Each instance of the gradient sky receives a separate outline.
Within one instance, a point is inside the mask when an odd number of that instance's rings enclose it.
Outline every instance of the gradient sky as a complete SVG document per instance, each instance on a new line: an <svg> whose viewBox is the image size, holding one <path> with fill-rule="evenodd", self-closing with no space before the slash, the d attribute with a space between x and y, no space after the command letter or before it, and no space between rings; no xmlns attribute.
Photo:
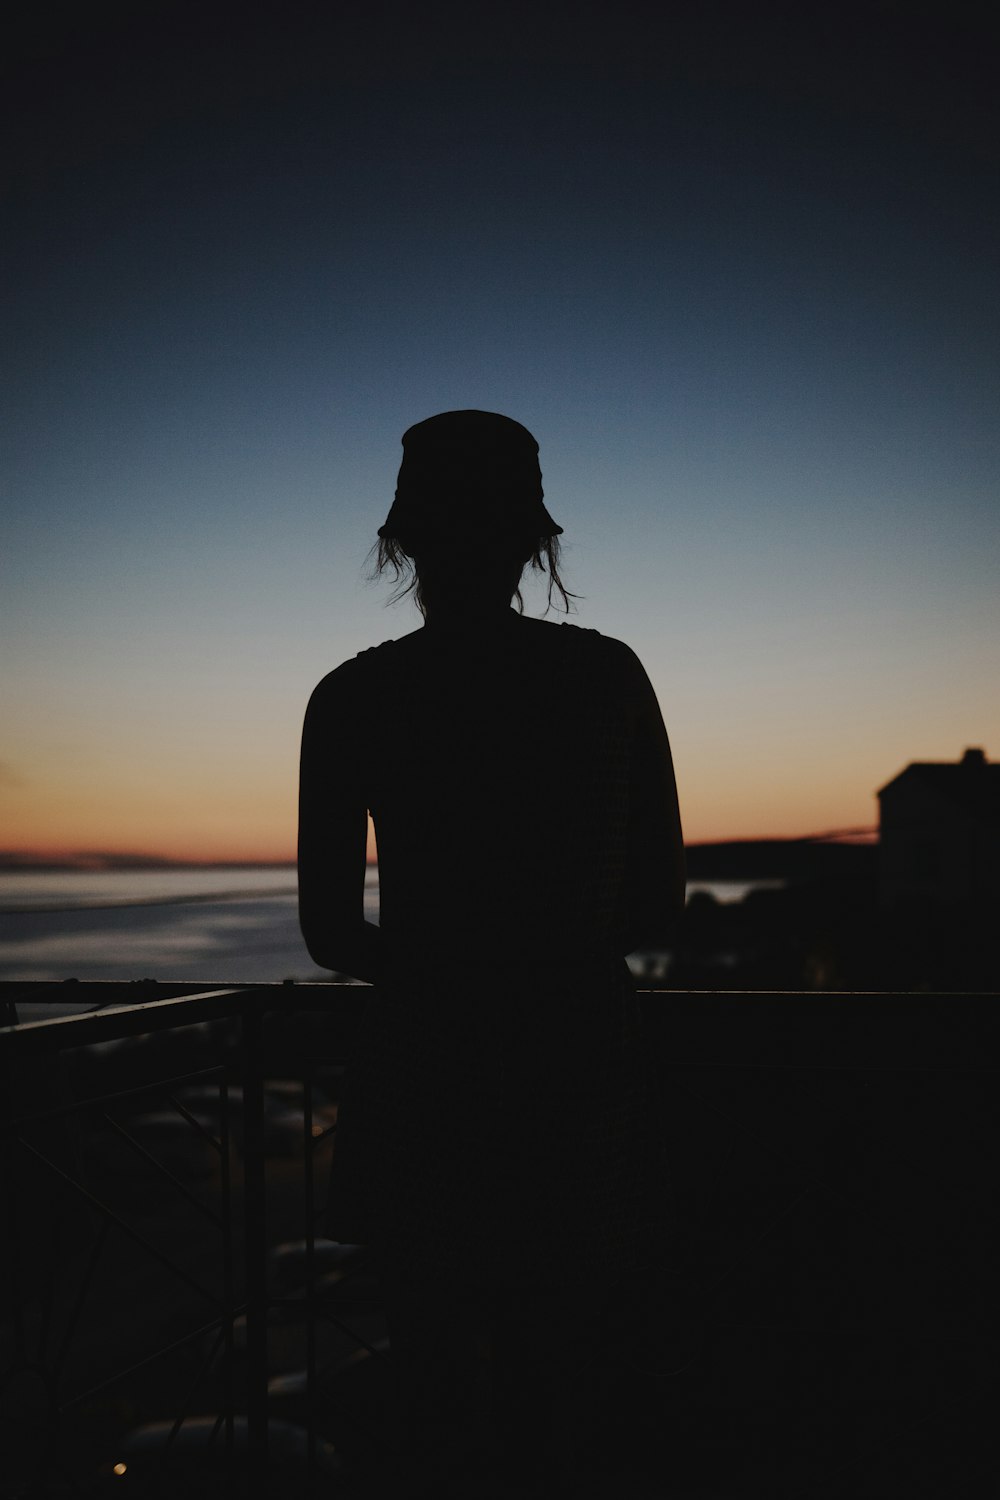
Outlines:
<svg viewBox="0 0 1000 1500"><path fill-rule="evenodd" d="M2 613L2 849L144 851L182 858L287 858L293 853L298 740L306 697L322 673L365 646L418 627L416 611L364 581L365 556L391 500L404 427L438 410L474 406L514 415L539 437L547 505L565 529L565 580L579 595L577 621L629 641L648 667L671 735L688 839L803 833L875 822L874 791L911 759L955 759L968 744L1000 755L997 106L989 39L958 13L879 3L827 16L803 7L494 6L487 24L462 6L371 5L333 21L254 20L237 36L179 5L29 18L7 93L14 145L3 297L7 344Z"/></svg>

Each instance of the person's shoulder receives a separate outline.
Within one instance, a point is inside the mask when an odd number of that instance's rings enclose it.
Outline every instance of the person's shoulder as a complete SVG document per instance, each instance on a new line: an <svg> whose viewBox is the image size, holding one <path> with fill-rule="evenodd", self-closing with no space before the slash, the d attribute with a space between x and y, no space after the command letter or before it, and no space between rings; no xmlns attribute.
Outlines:
<svg viewBox="0 0 1000 1500"><path fill-rule="evenodd" d="M592 627L585 627L567 620L553 620L543 617L523 615L517 617L518 626L532 635L534 644L547 643L554 649L594 649L594 643L609 639Z"/></svg>
<svg viewBox="0 0 1000 1500"><path fill-rule="evenodd" d="M588 654L595 660L600 660L623 671L644 671L639 658L631 647L619 639L604 634L594 628L582 627L563 620L559 629L571 649Z"/></svg>
<svg viewBox="0 0 1000 1500"><path fill-rule="evenodd" d="M402 642L390 640L372 647L366 648L346 660L326 674L314 688L310 702L320 704L336 700L363 690L366 684L394 662Z"/></svg>

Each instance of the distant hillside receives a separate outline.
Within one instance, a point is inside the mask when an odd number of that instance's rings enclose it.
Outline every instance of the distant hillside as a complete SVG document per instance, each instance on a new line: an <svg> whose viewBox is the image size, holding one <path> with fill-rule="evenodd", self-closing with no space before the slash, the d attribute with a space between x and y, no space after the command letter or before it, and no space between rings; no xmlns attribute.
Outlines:
<svg viewBox="0 0 1000 1500"><path fill-rule="evenodd" d="M837 877L862 879L874 875L879 847L874 843L853 843L805 839L762 839L695 844L686 847L687 872L689 880L731 880L778 879L795 881Z"/></svg>

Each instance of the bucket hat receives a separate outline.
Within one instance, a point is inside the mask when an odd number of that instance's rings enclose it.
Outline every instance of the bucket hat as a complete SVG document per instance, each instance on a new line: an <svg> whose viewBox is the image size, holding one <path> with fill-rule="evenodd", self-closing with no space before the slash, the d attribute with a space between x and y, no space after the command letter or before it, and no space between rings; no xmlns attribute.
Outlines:
<svg viewBox="0 0 1000 1500"><path fill-rule="evenodd" d="M440 413L409 428L402 437L403 455L394 500L378 536L412 542L470 530L499 537L551 537L563 532L544 506L538 444L530 432L518 422L499 414L472 409Z"/></svg>

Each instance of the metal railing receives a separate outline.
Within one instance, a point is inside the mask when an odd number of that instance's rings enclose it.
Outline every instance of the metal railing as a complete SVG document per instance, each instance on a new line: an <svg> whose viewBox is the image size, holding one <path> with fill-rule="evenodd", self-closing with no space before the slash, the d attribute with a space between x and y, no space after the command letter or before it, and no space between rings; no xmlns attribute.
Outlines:
<svg viewBox="0 0 1000 1500"><path fill-rule="evenodd" d="M323 1064L336 1067L352 1001L351 987L230 986L74 984L5 986L0 997L10 1006L88 1004L87 1012L11 1024L0 1030L0 1061L5 1091L2 1328L5 1391L32 1394L6 1406L4 1479L16 1494L89 1494L106 1477L183 1467L179 1455L202 1442L207 1454L259 1484L276 1431L268 1426L268 1322L288 1301L268 1287L268 1130L266 1080L276 1072L303 1080L295 1110L278 1100L285 1152L298 1114L299 1216L304 1244L308 1386L316 1382L315 1161L333 1126L316 1127L313 1092L318 1053L301 1047L302 1020L311 1006L325 1009ZM111 1429L132 1403L121 1392L141 1395L134 1414L148 1418L147 1402L158 1402L162 1433L145 1423L134 1462L128 1441ZM293 1459L317 1473L323 1450L311 1425ZM173 1394L155 1376L183 1352L190 1354L195 1373L174 1370ZM88 1421L104 1438L104 1464L82 1430ZM190 1421L206 1398L215 1415L210 1425ZM271 1018L286 1022L276 1051L266 1029ZM165 1321L154 1315L167 1299L173 1316ZM162 1449L160 1463L142 1456L150 1447Z"/></svg>
<svg viewBox="0 0 1000 1500"><path fill-rule="evenodd" d="M244 1493L305 1493L325 1483L337 1466L323 1412L330 1376L352 1344L378 1359L382 1346L370 1287L352 1302L343 1269L318 1274L332 1248L318 1241L336 1084L367 989L348 985L175 986L143 984L0 985L7 1006L82 1003L89 1010L0 1028L0 1077L5 1080L2 1341L7 1495L97 1495L128 1474L138 1493L183 1494L184 1463L217 1464ZM842 1494L885 1439L912 1451L928 1395L969 1418L945 1462L975 1464L976 1413L985 1409L996 1347L993 1284L998 996L984 995L685 993L643 992L644 1021L680 1226L673 1278L692 1310L671 1348L652 1355L660 1397L718 1411L760 1410L878 1408L878 1436L866 1426L802 1480L811 1495ZM273 1240L297 1225L299 1276L279 1276ZM290 1420L280 1419L280 1369L302 1363ZM283 1477L267 1479L269 1451Z"/></svg>

